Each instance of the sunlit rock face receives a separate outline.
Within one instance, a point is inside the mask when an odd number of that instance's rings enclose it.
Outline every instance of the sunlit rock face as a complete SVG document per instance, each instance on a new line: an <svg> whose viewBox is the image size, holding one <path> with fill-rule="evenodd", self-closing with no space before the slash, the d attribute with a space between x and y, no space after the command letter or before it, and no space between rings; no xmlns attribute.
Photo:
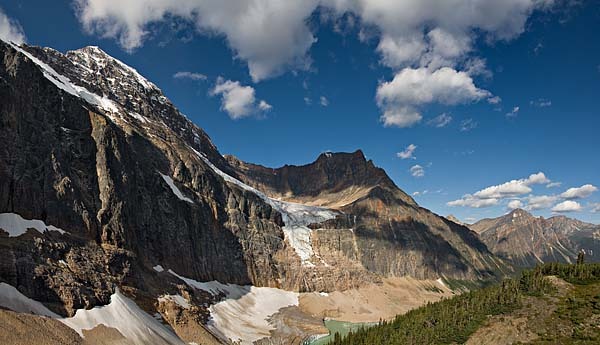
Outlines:
<svg viewBox="0 0 600 345"><path fill-rule="evenodd" d="M510 261L515 265L525 267L530 267L543 262L575 262L578 252L584 251L589 261L600 261L600 242L597 235L600 231L600 226L583 222L563 216L557 216L546 219L534 216L522 209L517 209L501 217L490 219L484 219L470 226L474 231L478 232L481 238L492 252Z"/></svg>

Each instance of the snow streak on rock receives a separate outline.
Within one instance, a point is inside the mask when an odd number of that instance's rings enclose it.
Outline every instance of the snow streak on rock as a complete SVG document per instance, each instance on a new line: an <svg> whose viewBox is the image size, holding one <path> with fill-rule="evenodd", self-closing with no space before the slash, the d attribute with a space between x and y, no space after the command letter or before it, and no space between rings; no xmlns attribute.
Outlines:
<svg viewBox="0 0 600 345"><path fill-rule="evenodd" d="M161 173L160 175L161 175L172 191L179 199L193 204L193 200L190 199L184 196L182 192L179 189L174 183L173 179L170 177Z"/></svg>
<svg viewBox="0 0 600 345"><path fill-rule="evenodd" d="M33 228L34 229L41 233L48 231L56 231L62 234L66 232L59 228L52 225L46 225L43 221L34 219L30 220L24 219L20 215L13 213L0 213L0 229L7 231L10 237L16 237L26 233L27 229Z"/></svg>

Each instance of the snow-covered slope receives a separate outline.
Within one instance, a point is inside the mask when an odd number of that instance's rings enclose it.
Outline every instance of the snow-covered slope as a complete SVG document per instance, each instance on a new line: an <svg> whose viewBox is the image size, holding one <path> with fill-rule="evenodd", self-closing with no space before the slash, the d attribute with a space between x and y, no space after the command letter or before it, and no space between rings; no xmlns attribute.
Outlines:
<svg viewBox="0 0 600 345"><path fill-rule="evenodd" d="M89 103L97 106L109 113L116 113L120 110L115 103L106 97L97 95L82 87L74 84L71 80L55 71L54 69L25 50L12 43L8 43L14 48L29 58L29 59L40 67L44 75L44 77L50 81L59 88L70 94L83 99Z"/></svg>
<svg viewBox="0 0 600 345"><path fill-rule="evenodd" d="M176 335L140 308L130 299L121 294L118 290L111 296L111 304L87 310L77 310L75 316L68 318L62 318L48 309L41 303L25 296L10 284L0 283L0 306L17 312L33 314L57 319L83 336L83 330L90 330L99 325L115 328L127 339L133 344L140 345L152 344L161 345L174 345L185 344Z"/></svg>
<svg viewBox="0 0 600 345"><path fill-rule="evenodd" d="M299 294L274 288L234 285L236 284L223 284L217 281L205 282L199 282L179 275L169 269L171 274L182 280L191 287L209 292L215 296L223 294L226 298L208 308L212 316L207 326L225 340L251 345L257 340L270 336L270 331L276 328L269 323L269 318L283 308L291 306L298 306L298 298Z"/></svg>
<svg viewBox="0 0 600 345"><path fill-rule="evenodd" d="M6 308L17 312L26 313L55 318L59 318L59 316L48 309L41 303L29 298L24 295L11 285L4 283L0 283L0 307Z"/></svg>
<svg viewBox="0 0 600 345"><path fill-rule="evenodd" d="M105 306L98 307L88 310L78 310L74 316L70 318L58 319L62 322L83 336L83 330L89 330L101 324L118 330L123 336L136 345L155 344L185 344L176 335L139 307L131 300L123 295L117 290L111 297L111 303Z"/></svg>

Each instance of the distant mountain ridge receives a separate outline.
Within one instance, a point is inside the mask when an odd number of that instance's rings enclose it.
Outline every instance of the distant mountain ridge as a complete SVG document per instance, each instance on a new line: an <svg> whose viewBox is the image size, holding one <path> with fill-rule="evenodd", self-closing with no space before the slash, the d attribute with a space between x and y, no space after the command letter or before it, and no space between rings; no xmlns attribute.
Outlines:
<svg viewBox="0 0 600 345"><path fill-rule="evenodd" d="M584 251L589 261L600 261L600 226L584 222L563 216L556 216L546 219L534 216L522 209L516 209L505 215L497 218L483 219L468 226L478 233L480 237L492 252L510 261L517 266L530 267L538 263L554 261L563 262L574 262L579 251Z"/></svg>

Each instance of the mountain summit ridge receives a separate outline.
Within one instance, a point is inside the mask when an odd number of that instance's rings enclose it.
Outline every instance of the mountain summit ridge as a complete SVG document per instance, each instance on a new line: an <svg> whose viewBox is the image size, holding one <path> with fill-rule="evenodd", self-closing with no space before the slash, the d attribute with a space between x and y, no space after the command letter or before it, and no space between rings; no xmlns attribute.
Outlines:
<svg viewBox="0 0 600 345"><path fill-rule="evenodd" d="M564 216L555 216L547 218L535 216L523 209L515 209L505 215L495 218L483 219L469 226L477 233L490 249L494 253L509 260L518 266L530 267L538 263L551 261L568 262L574 262L579 251L583 250L591 261L599 261L600 242L598 240L600 233L600 226Z"/></svg>
<svg viewBox="0 0 600 345"><path fill-rule="evenodd" d="M361 149L351 152L329 152L321 153L313 162L302 165L287 165L277 168L269 168L256 164L244 162L231 155L226 155L225 158L243 180L272 196L287 200L336 208L342 206L368 194L370 190L376 187L381 187L398 193L400 199L411 205L416 205L414 199L400 189L391 179L384 170L375 166L372 160L367 160Z"/></svg>

